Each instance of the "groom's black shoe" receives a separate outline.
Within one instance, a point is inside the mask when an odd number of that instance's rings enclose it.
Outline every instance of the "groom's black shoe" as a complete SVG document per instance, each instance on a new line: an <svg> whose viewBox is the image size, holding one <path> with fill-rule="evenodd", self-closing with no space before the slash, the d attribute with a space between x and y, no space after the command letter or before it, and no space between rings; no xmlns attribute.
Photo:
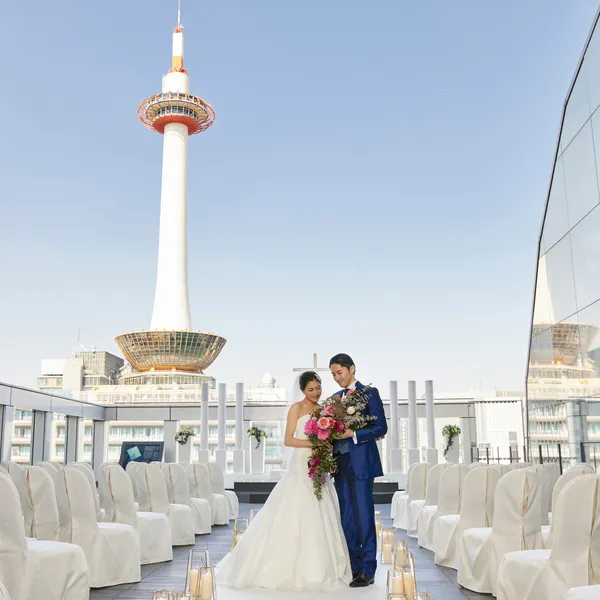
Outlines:
<svg viewBox="0 0 600 600"><path fill-rule="evenodd" d="M360 573L362 572L353 572L352 575L352 581L353 581L362 574Z"/></svg>
<svg viewBox="0 0 600 600"><path fill-rule="evenodd" d="M350 587L366 587L374 582L374 576L369 576L361 573L355 578L354 578L350 584Z"/></svg>

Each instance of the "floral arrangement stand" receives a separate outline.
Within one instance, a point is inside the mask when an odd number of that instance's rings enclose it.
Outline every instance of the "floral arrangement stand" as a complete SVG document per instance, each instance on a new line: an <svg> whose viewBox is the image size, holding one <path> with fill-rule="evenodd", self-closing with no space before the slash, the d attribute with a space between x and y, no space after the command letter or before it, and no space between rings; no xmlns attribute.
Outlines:
<svg viewBox="0 0 600 600"><path fill-rule="evenodd" d="M459 463L459 450L458 437L461 433L461 429L455 425L446 425L442 430L442 434L444 438L444 456L447 462L452 463Z"/></svg>
<svg viewBox="0 0 600 600"><path fill-rule="evenodd" d="M267 438L267 434L265 430L257 427L251 427L248 431L248 435L250 438L250 470L251 474L262 474L265 470L265 448L266 444L262 440Z"/></svg>
<svg viewBox="0 0 600 600"><path fill-rule="evenodd" d="M178 462L182 464L189 464L191 461L191 454L193 443L190 438L192 438L196 436L195 430L190 426L183 426L176 432L175 439L178 444Z"/></svg>

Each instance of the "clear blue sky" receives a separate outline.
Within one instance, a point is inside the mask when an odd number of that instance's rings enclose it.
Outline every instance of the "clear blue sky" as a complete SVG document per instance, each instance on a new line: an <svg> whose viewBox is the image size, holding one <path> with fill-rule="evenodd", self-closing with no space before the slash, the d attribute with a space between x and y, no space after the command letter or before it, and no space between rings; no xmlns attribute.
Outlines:
<svg viewBox="0 0 600 600"><path fill-rule="evenodd" d="M216 125L190 142L189 174L190 288L194 328L221 333L230 341L210 372L221 381L255 383L267 369L283 383L292 382L291 367L309 365L314 350L323 358L342 350L355 356L362 379L386 389L388 381L433 378L439 391L463 391L481 386L523 388L537 240L563 101L598 4L591 0L443 0L311 1L247 0L181 0L191 89L216 107ZM160 90L161 76L170 66L171 33L176 19L176 0L99 2L33 0L1 2L0 15L1 110L3 121L0 149L0 256L1 306L0 380L34 386L42 358L69 356L80 325L84 345L115 351L114 335L149 326L154 292L160 192L161 137L146 130L135 117L139 101Z"/></svg>

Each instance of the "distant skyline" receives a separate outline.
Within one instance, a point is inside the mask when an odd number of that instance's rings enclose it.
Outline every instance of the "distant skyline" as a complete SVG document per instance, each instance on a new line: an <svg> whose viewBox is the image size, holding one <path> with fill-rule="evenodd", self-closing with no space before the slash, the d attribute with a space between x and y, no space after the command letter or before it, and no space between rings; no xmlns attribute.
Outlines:
<svg viewBox="0 0 600 600"><path fill-rule="evenodd" d="M216 110L215 126L189 141L189 279L193 328L224 335L229 341L208 373L220 381L258 383L267 370L285 387L294 380L293 367L309 366L316 351L323 366L335 352L349 352L357 361L359 377L387 391L389 379L404 381L434 379L437 392L524 388L537 244L564 100L599 3L594 1L532 0L523 3L425 0L382 0L367 8L354 0L298 3L182 0L186 66L191 75L191 91L207 100ZM51 4L37 0L27 3L3 3L0 9L0 61L7 93L0 94L4 142L0 148L0 254L1 308L0 381L34 387L42 359L67 357L76 349L79 326L82 345L119 354L113 337L133 329L149 329L156 275L162 139L139 124L135 111L143 99L160 90L162 74L170 67L171 34L177 18L177 0L145 0L112 6L65 1Z"/></svg>

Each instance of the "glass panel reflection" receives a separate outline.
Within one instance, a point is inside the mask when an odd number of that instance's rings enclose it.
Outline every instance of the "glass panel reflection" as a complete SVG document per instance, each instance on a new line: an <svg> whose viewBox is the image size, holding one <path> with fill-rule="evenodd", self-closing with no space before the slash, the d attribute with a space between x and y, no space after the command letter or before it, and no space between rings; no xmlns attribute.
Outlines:
<svg viewBox="0 0 600 600"><path fill-rule="evenodd" d="M549 200L543 228L544 233L543 238L545 250L549 249L565 235L569 229L569 224L563 162L562 158L559 158L555 168Z"/></svg>
<svg viewBox="0 0 600 600"><path fill-rule="evenodd" d="M587 65L584 61L568 101L561 135L560 147L563 152L584 124L590 118L591 113L588 96L587 83ZM596 77L596 72L591 74Z"/></svg>
<svg viewBox="0 0 600 600"><path fill-rule="evenodd" d="M571 250L570 233L563 238L542 257L546 267L546 285L548 289L544 299L551 304L543 309L546 315L551 315L554 322L562 321L577 311ZM538 275L538 286L545 284Z"/></svg>
<svg viewBox="0 0 600 600"><path fill-rule="evenodd" d="M591 122L587 122L563 154L565 184L570 226L572 227L599 203L598 183Z"/></svg>
<svg viewBox="0 0 600 600"><path fill-rule="evenodd" d="M600 32L597 25L585 54L585 59L586 71L593 75L587 78L586 82L588 91L589 104L592 114L600 105L600 79L597 75L600 71Z"/></svg>
<svg viewBox="0 0 600 600"><path fill-rule="evenodd" d="M594 210L572 230L570 235L572 248L576 291L578 307L584 307L594 302L600 298L600 206Z"/></svg>

